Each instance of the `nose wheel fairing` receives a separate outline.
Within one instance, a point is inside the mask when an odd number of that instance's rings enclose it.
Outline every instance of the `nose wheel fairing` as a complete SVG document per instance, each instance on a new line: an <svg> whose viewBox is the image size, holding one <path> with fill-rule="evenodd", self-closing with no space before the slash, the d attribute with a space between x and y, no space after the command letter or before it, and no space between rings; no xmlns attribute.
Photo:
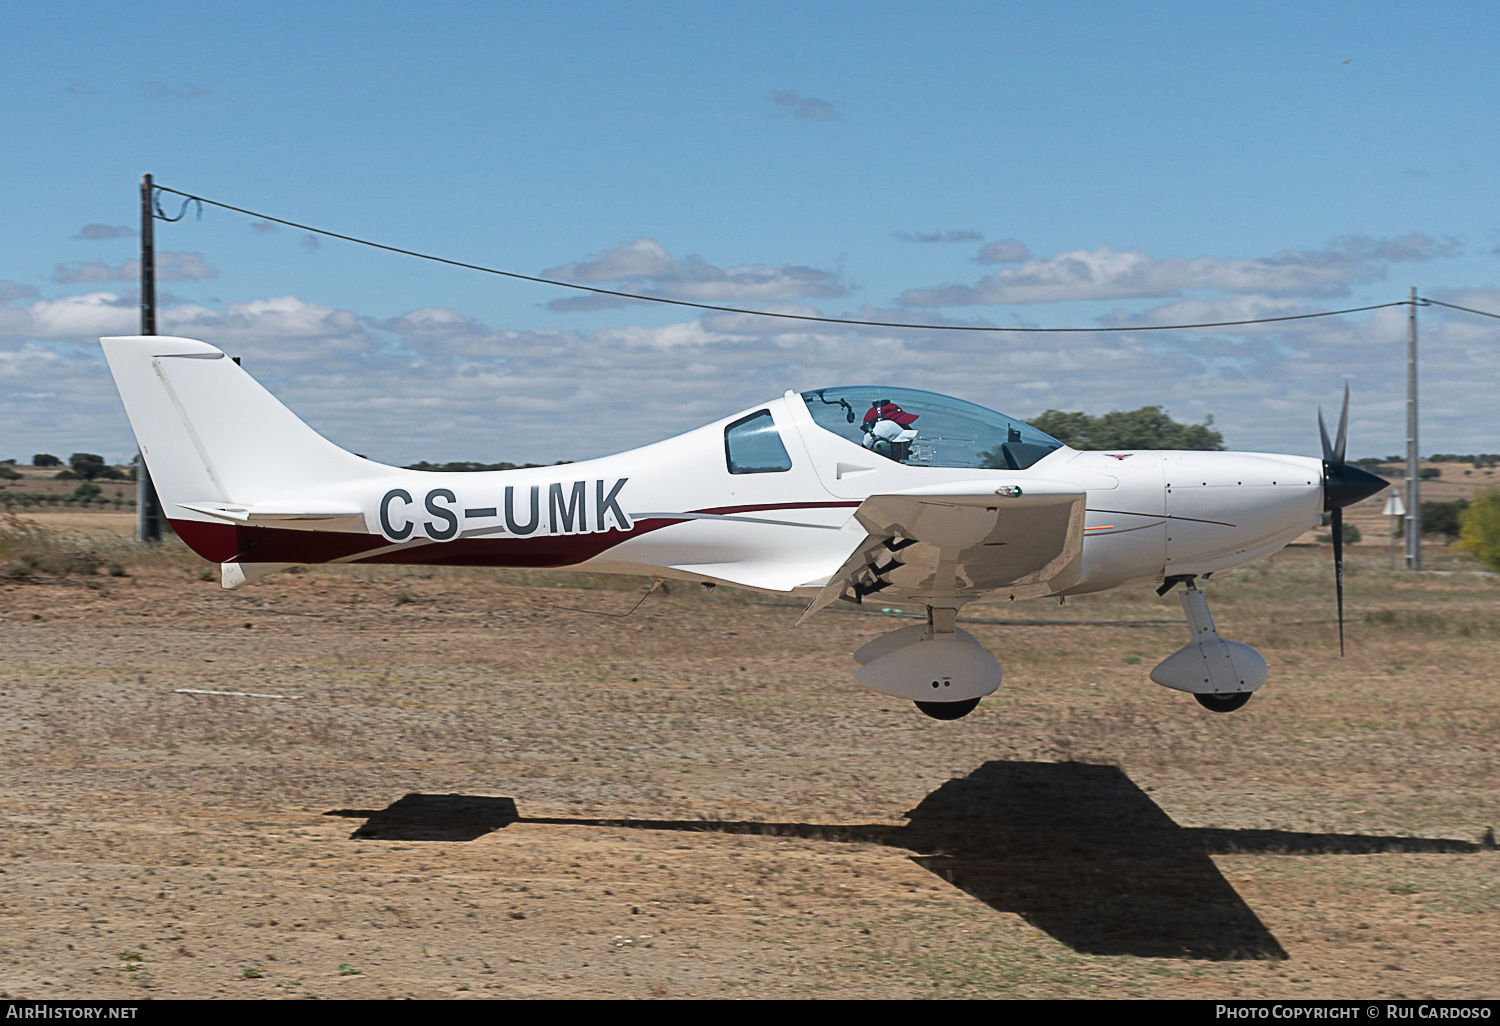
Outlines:
<svg viewBox="0 0 1500 1026"><path fill-rule="evenodd" d="M1181 599L1193 640L1153 668L1150 677L1154 682L1173 689L1194 694L1225 697L1253 692L1264 684L1269 670L1265 661L1251 646L1221 638L1217 632L1202 591L1197 589L1192 580L1187 580Z"/></svg>

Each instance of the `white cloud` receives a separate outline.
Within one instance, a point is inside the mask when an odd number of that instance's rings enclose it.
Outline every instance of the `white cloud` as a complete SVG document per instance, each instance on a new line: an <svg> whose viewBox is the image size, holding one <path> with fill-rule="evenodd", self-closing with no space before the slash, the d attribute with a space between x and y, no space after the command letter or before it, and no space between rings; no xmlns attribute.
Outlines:
<svg viewBox="0 0 1500 1026"><path fill-rule="evenodd" d="M211 337L229 345L254 347L274 365L300 369L369 354L377 347L364 322L352 312L318 304L308 303L291 295L275 298L228 305L222 313L196 306L175 307L161 312L162 331L194 337Z"/></svg>
<svg viewBox="0 0 1500 1026"><path fill-rule="evenodd" d="M62 340L134 333L139 327L139 311L136 304L121 300L119 296L105 291L82 295L38 301L27 310L28 320L16 334L38 339Z"/></svg>
<svg viewBox="0 0 1500 1026"><path fill-rule="evenodd" d="M1029 249L1020 241L1012 239L1007 239L993 242L981 248L975 258L977 262L989 264L1000 263L1017 263L1025 260L1031 255Z"/></svg>
<svg viewBox="0 0 1500 1026"><path fill-rule="evenodd" d="M671 277L678 273L678 264L660 244L648 238L642 238L630 243L621 243L613 248L594 255L582 261L559 266L542 272L547 277L562 277L572 281L587 283L628 279Z"/></svg>
<svg viewBox="0 0 1500 1026"><path fill-rule="evenodd" d="M553 300L546 304L548 309L558 313L590 311L623 307L634 305L631 300L623 297L597 293L580 292L569 296Z"/></svg>
<svg viewBox="0 0 1500 1026"><path fill-rule="evenodd" d="M826 100L810 96L805 96L789 90L774 90L769 94L776 115L799 120L836 121L842 119L833 104Z"/></svg>
<svg viewBox="0 0 1500 1026"><path fill-rule="evenodd" d="M646 293L660 297L707 303L746 302L766 303L808 297L836 298L849 294L849 286L834 272L798 265L748 265L720 268L693 254L679 261L653 239L642 238L593 255L581 261L548 269L543 276L582 284L609 283L618 291ZM599 309L628 304L626 299L596 295L569 296L548 303L548 308L560 312Z"/></svg>
<svg viewBox="0 0 1500 1026"><path fill-rule="evenodd" d="M156 277L158 281L199 280L217 277L218 271L207 264L200 252L166 252L156 254Z"/></svg>
<svg viewBox="0 0 1500 1026"><path fill-rule="evenodd" d="M1026 261L1021 266L984 277L975 286L951 285L904 291L900 302L911 307L1010 303L1017 304L1173 296L1190 289L1329 295L1346 293L1351 276L1347 260L1249 260L1223 261L1207 257L1157 260L1141 250L1113 251L1102 247L1094 251L1077 251Z"/></svg>
<svg viewBox="0 0 1500 1026"><path fill-rule="evenodd" d="M65 284L110 282L117 281L138 281L140 276L140 262L136 259L130 259L115 267L103 262L89 262L57 266L52 280ZM217 277L218 271L207 264L200 252L157 252L156 257L156 280L161 281L201 280Z"/></svg>
<svg viewBox="0 0 1500 1026"><path fill-rule="evenodd" d="M126 280L125 270L130 270L132 279L139 276L139 261L129 261L118 268L114 268L102 262L92 262L69 265L58 265L54 271L53 280L60 283L96 283L120 280Z"/></svg>
<svg viewBox="0 0 1500 1026"><path fill-rule="evenodd" d="M1119 307L1098 318L1099 325L1113 327L1217 323L1304 315L1318 312L1298 299L1274 298L1261 295L1235 295L1220 297L1178 300L1139 311L1127 311ZM1263 334L1298 330L1306 321L1241 325L1214 329L1215 334L1239 333L1248 334Z"/></svg>
<svg viewBox="0 0 1500 1026"><path fill-rule="evenodd" d="M1360 235L1343 236L1334 242L1333 248L1360 259L1396 262L1418 262L1460 255L1462 247L1460 240L1450 237L1435 239L1420 233L1413 232L1401 237L1383 239Z"/></svg>
<svg viewBox="0 0 1500 1026"><path fill-rule="evenodd" d="M475 320L440 307L427 307L381 322L377 325L381 331L400 338L402 346L426 359L453 357L476 357L482 359L494 359L496 354L503 351L505 333L497 331Z"/></svg>
<svg viewBox="0 0 1500 1026"><path fill-rule="evenodd" d="M900 231L893 233L893 237L903 241L922 243L941 243L945 244L978 241L983 238L983 233L971 230L948 230L946 231L920 232Z"/></svg>
<svg viewBox="0 0 1500 1026"><path fill-rule="evenodd" d="M16 300L38 298L40 294L34 287L27 285L10 281L0 280L0 303L6 303Z"/></svg>
<svg viewBox="0 0 1500 1026"><path fill-rule="evenodd" d="M700 317L703 327L721 337L752 338L784 337L824 331L842 332L839 325L821 325L816 322L800 322L782 318L757 316L752 314L718 313L707 313ZM807 304L784 303L763 305L760 309L769 313L813 317L824 316L817 307ZM850 319L875 319L858 314Z"/></svg>
<svg viewBox="0 0 1500 1026"><path fill-rule="evenodd" d="M175 303L160 312L161 330L220 344L305 420L340 445L391 463L462 458L546 462L623 450L699 426L794 389L865 383L904 385L958 396L1025 418L1051 407L1096 413L1159 403L1183 421L1210 416L1238 448L1316 454L1316 407L1335 411L1345 377L1354 385L1352 452L1357 456L1399 451L1403 432L1405 310L1206 333L1027 334L1015 332L973 333L791 322L737 315L711 315L654 327L628 324L597 331L517 331L491 326L449 308L427 307L381 321L290 295L214 308ZM0 433L17 453L89 451L125 455L134 447L95 340L98 335L134 333L138 314L128 297L100 293L0 306ZM1497 328L1490 320L1430 307L1422 314L1424 451L1500 451L1484 401L1500 389L1500 366L1492 357ZM1302 312L1297 299L1234 294L1217 299L1184 298L1139 315L1110 314L1111 323L1218 320ZM868 309L823 311L809 304L780 304L779 311L883 320L942 320L934 311ZM1500 311L1500 292L1470 291L1442 297L1475 308Z"/></svg>
<svg viewBox="0 0 1500 1026"><path fill-rule="evenodd" d="M1351 286L1385 279L1387 262L1428 260L1455 254L1459 243L1413 233L1393 240L1350 235L1321 250L1283 250L1269 257L1228 260L1210 257L1156 259L1142 250L1080 250L1026 260L1017 267L996 272L971 285L951 284L905 291L900 300L904 306L932 306L1041 303L1177 296L1189 291L1206 290L1286 296L1333 297L1348 295Z"/></svg>
<svg viewBox="0 0 1500 1026"><path fill-rule="evenodd" d="M109 240L119 238L135 237L137 233L134 229L126 226L118 226L93 223L83 226L77 234L71 237L75 240L86 241Z"/></svg>

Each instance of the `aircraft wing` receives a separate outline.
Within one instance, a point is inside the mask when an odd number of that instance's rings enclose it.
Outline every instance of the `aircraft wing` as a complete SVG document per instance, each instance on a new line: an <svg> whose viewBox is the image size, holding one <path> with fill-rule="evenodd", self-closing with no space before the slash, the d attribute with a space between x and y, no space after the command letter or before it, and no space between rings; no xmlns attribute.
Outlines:
<svg viewBox="0 0 1500 1026"><path fill-rule="evenodd" d="M947 599L960 603L987 591L1002 591L1020 598L1051 594L1074 583L1080 576L1086 492L1075 484L1042 480L999 482L992 479L941 485L868 496L854 515L869 534L809 605L803 619L841 598L856 602L876 592L894 600Z"/></svg>

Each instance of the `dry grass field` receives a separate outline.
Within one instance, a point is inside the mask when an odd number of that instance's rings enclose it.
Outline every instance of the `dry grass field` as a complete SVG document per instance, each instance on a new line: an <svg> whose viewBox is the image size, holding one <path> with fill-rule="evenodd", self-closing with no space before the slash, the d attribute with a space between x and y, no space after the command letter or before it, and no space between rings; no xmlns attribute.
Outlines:
<svg viewBox="0 0 1500 1026"><path fill-rule="evenodd" d="M6 467L17 476L0 478L0 508L7 510L28 511L40 509L52 510L65 504L70 507L77 505L74 494L84 482L76 478L58 477L65 468L42 468L13 464ZM89 505L112 507L116 512L133 510L137 487L134 481L99 478L95 483L98 489ZM116 466L114 470L123 474L130 468Z"/></svg>
<svg viewBox="0 0 1500 1026"><path fill-rule="evenodd" d="M963 611L1007 671L1003 689L965 720L943 724L851 682L853 648L906 620L893 613L831 611L798 629L799 608L749 594L672 586L625 618L639 584L541 573L342 567L276 575L229 594L175 541L145 553L123 541L130 514L38 514L49 533L9 541L0 563L14 568L18 546L48 549L22 576L0 577L0 992L9 997L1449 997L1500 997L1500 861L1491 830L1500 824L1499 580L1433 550L1428 574L1388 573L1383 546L1356 547L1349 566L1349 655L1338 658L1328 547L1295 548L1206 585L1223 633L1262 649L1273 676L1242 712L1218 716L1146 679L1152 664L1188 640L1178 601L1143 589L1057 603L986 603ZM181 688L297 697L183 695Z"/></svg>

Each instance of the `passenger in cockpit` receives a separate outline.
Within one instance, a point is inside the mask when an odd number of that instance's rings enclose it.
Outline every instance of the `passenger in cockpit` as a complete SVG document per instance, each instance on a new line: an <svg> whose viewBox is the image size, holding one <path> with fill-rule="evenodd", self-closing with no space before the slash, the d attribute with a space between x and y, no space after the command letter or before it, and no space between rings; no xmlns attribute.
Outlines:
<svg viewBox="0 0 1500 1026"><path fill-rule="evenodd" d="M905 411L889 399L879 399L873 403L865 415L862 426L864 432L863 445L870 450L899 462L906 462L910 455L911 442L917 437L918 431L910 426L920 416Z"/></svg>

